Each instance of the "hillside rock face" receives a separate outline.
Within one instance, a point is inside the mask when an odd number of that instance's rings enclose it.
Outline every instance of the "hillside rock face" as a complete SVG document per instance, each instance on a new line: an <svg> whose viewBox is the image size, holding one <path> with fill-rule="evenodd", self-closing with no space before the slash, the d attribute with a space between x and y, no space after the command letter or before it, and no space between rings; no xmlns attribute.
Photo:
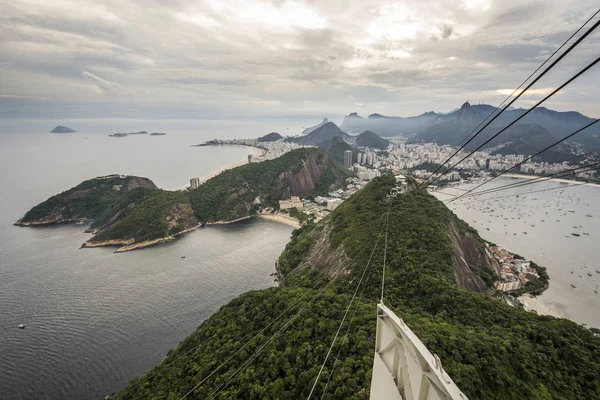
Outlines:
<svg viewBox="0 0 600 400"><path fill-rule="evenodd" d="M462 236L459 232L454 222L450 223L450 230L453 247L452 264L455 270L456 281L462 287L472 292L485 292L487 287L484 281L472 271L471 267L478 267L484 265L488 265L488 261L484 254L478 249L476 241L470 237Z"/></svg>
<svg viewBox="0 0 600 400"><path fill-rule="evenodd" d="M279 175L276 183L284 189L284 197L293 196L301 196L309 192L314 189L323 173L327 170L327 166L323 164L319 165L317 162L316 157L311 157L306 160L304 160L302 168L296 173L288 170Z"/></svg>
<svg viewBox="0 0 600 400"><path fill-rule="evenodd" d="M314 126L304 129L302 133L305 135L309 134L310 133L324 125L330 121L326 118L324 118L322 122Z"/></svg>

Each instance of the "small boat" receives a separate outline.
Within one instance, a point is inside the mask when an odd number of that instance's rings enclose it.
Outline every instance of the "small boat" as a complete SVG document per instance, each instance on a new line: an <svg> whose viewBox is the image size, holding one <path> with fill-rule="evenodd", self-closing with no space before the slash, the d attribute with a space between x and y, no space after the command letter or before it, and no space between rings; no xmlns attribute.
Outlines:
<svg viewBox="0 0 600 400"><path fill-rule="evenodd" d="M587 274L588 276L592 276L592 274L588 272Z"/></svg>
<svg viewBox="0 0 600 400"><path fill-rule="evenodd" d="M571 287L576 288L575 284L570 284Z"/></svg>
<svg viewBox="0 0 600 400"><path fill-rule="evenodd" d="M183 259L184 259L187 257L185 256L180 257Z"/></svg>
<svg viewBox="0 0 600 400"><path fill-rule="evenodd" d="M579 237L581 235L577 233L573 233L570 235L577 237Z"/></svg>
<svg viewBox="0 0 600 400"><path fill-rule="evenodd" d="M21 324L17 327L19 327L19 329L25 329L25 325L23 324Z"/></svg>
<svg viewBox="0 0 600 400"><path fill-rule="evenodd" d="M590 214L585 215L588 217L592 217L592 215Z"/></svg>

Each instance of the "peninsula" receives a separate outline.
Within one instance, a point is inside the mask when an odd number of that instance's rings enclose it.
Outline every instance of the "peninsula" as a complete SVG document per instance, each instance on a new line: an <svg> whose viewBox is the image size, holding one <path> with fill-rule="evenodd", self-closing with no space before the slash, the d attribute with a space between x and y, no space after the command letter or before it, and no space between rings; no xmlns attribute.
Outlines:
<svg viewBox="0 0 600 400"><path fill-rule="evenodd" d="M317 394L326 398L368 398L375 345L376 309L382 295L382 269L385 265L384 303L400 317L439 360L459 388L471 399L563 399L596 398L600 386L600 339L593 331L568 320L536 315L493 298L492 257L478 233L455 215L441 202L425 192L394 196L389 195L396 184L394 177L388 175L375 179L336 208L327 218L296 230L277 262L281 286L243 294L216 312L145 376L133 379L120 395L125 399L144 399L159 396L209 398L216 393L218 398L306 398L313 383ZM332 355L338 355L326 365L322 379L314 383L319 370L355 290L365 274L359 302L344 326Z"/></svg>
<svg viewBox="0 0 600 400"><path fill-rule="evenodd" d="M168 191L159 189L150 179L131 176L111 175L88 180L66 191L52 197L29 210L15 225L22 226L36 226L65 223L81 223L93 220L88 230L93 236L81 247L119 246L118 252L128 251L170 241L180 235L204 225L229 222L256 215L259 210L265 207L278 207L280 200L292 196L321 195L342 186L350 173L321 150L314 148L305 148L292 151L277 159L248 164L225 171L207 181L195 189L186 191Z"/></svg>

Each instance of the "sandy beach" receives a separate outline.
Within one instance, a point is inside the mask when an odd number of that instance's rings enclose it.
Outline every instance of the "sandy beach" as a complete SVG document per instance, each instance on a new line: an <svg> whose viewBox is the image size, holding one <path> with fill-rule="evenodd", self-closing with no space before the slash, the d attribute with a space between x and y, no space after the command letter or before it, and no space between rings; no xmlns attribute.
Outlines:
<svg viewBox="0 0 600 400"><path fill-rule="evenodd" d="M225 166L212 172L204 177L200 178L200 184L202 184L208 180L226 170L235 168L244 165L248 163L247 156L245 158L239 161ZM249 146L244 145L243 147L247 148L252 154L254 158L258 158L266 153L265 149ZM185 185L167 190L178 191L185 190L190 187L189 183Z"/></svg>
<svg viewBox="0 0 600 400"><path fill-rule="evenodd" d="M547 315L559 318L566 318L555 311L542 303L536 298L527 293L519 297L519 298L523 303L526 310L529 311L534 310L540 315Z"/></svg>
<svg viewBox="0 0 600 400"><path fill-rule="evenodd" d="M299 228L301 227L300 223L297 219L281 214L260 214L259 213L258 218L269 220L285 224L291 226L295 228Z"/></svg>

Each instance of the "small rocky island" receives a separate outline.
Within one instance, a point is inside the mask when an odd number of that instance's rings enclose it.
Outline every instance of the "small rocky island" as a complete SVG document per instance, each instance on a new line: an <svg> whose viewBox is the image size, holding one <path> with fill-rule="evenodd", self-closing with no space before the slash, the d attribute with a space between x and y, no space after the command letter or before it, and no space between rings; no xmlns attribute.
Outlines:
<svg viewBox="0 0 600 400"><path fill-rule="evenodd" d="M57 126L49 133L73 133L77 131L73 129L65 126Z"/></svg>
<svg viewBox="0 0 600 400"><path fill-rule="evenodd" d="M166 133L160 132L154 132L149 135L151 136L162 136L166 135Z"/></svg>
<svg viewBox="0 0 600 400"><path fill-rule="evenodd" d="M120 133L109 134L108 136L111 137L125 137L129 135L135 135L148 134L148 132L146 131L140 131L138 132Z"/></svg>

